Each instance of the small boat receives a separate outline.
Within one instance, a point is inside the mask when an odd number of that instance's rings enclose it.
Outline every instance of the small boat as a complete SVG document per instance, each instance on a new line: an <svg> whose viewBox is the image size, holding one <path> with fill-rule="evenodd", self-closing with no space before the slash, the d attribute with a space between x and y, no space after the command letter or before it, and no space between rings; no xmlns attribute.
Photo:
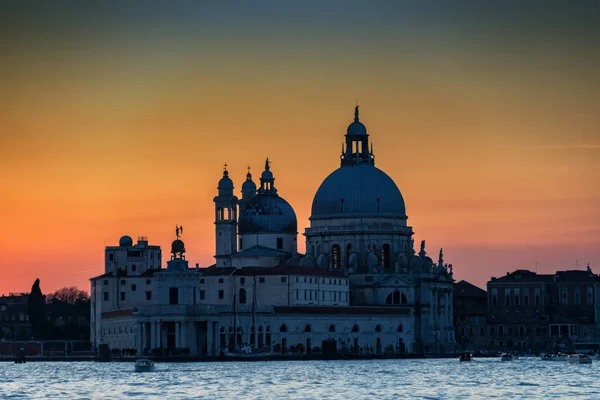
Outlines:
<svg viewBox="0 0 600 400"><path fill-rule="evenodd" d="M514 355L510 353L503 353L501 356L501 361L512 361L518 359L518 356Z"/></svg>
<svg viewBox="0 0 600 400"><path fill-rule="evenodd" d="M561 353L554 354L550 353L546 354L544 354L541 358L542 361L558 361L563 362L568 360L568 355Z"/></svg>
<svg viewBox="0 0 600 400"><path fill-rule="evenodd" d="M573 354L568 356L568 359L569 363L576 364L590 364L592 363L592 359L587 355L583 354Z"/></svg>
<svg viewBox="0 0 600 400"><path fill-rule="evenodd" d="M459 361L462 362L468 362L473 361L473 357L472 354L468 353L464 353L460 355Z"/></svg>
<svg viewBox="0 0 600 400"><path fill-rule="evenodd" d="M152 372L155 370L155 366L154 361L146 359L140 359L135 361L135 372Z"/></svg>
<svg viewBox="0 0 600 400"><path fill-rule="evenodd" d="M235 359L266 359L271 356L271 352L267 350L254 350L249 346L246 345L241 348L239 352L232 352L224 351L222 355L226 358Z"/></svg>

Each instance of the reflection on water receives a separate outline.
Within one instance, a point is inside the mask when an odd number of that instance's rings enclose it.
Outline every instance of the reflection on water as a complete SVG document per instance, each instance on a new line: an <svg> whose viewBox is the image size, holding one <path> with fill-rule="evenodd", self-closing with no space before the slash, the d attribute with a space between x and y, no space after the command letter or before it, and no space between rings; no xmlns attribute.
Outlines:
<svg viewBox="0 0 600 400"><path fill-rule="evenodd" d="M470 363L459 363L457 359L340 361L299 361L207 363L157 363L156 372L134 373L134 363L52 362L29 362L25 364L0 363L0 398L116 398L131 397L172 399L183 398L305 398L349 399L360 398L394 399L407 397L433 399L466 398L559 398L600 399L600 384L597 378L600 368L600 361L589 365L575 365L559 362L544 362L534 358L522 358L511 362L502 362L498 359L477 359Z"/></svg>

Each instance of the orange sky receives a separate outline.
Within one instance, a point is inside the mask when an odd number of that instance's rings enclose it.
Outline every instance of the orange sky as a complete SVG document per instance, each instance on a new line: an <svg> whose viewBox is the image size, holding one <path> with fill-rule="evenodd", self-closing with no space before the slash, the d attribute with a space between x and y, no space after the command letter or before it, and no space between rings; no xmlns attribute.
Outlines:
<svg viewBox="0 0 600 400"><path fill-rule="evenodd" d="M146 235L166 253L176 224L183 225L189 261L210 265L214 251L213 199L225 160L238 192L249 163L256 178L269 156L279 192L296 209L301 234L307 225L312 198L322 180L337 167L345 129L352 120L356 97L361 105L361 120L369 129L378 165L396 181L405 199L416 242L425 239L433 259L443 246L446 261L454 264L455 277L483 285L490 278L521 267L546 272L590 266L600 273L600 62L597 30L588 23L586 10L559 10L531 23L531 10L516 9L510 18L484 9L456 11L449 16L441 12L383 2L366 10L353 3L348 8L310 4L311 13L282 7L257 16L240 5L238 14L224 14L216 3L196 15L194 10L176 10L155 21L156 6L135 20L133 10L114 11L121 18L86 9L29 16L21 10L10 10L10 40L2 40L3 63L0 74L0 293L27 291L39 276L44 293L71 284L87 290L90 277L103 273L103 246L117 244L120 235Z"/></svg>

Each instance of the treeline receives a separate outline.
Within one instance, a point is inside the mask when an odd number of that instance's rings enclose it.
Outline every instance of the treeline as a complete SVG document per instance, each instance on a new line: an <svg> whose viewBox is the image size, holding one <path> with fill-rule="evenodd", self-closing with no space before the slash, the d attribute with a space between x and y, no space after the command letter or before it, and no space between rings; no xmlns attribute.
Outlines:
<svg viewBox="0 0 600 400"><path fill-rule="evenodd" d="M29 295L27 305L27 310L31 327L31 335L33 340L88 340L90 336L89 318L90 314L90 298L89 294L74 287L65 287L47 295L42 294L39 278L35 280Z"/></svg>

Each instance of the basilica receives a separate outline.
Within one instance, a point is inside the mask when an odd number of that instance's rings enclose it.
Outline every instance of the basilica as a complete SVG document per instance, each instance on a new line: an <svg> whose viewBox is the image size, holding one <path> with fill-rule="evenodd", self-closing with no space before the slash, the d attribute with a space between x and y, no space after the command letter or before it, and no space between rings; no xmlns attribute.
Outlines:
<svg viewBox="0 0 600 400"><path fill-rule="evenodd" d="M348 126L338 168L324 179L313 198L309 227L305 229L306 255L297 251L298 223L293 207L281 196L276 187L274 169L267 158L257 186L250 171L241 186L240 197L236 195L234 183L225 168L214 198L215 264L207 267L190 266L186 258L186 244L179 238L182 229L178 228L164 269L161 247L149 245L147 237L139 237L136 244L130 236L121 237L118 246L106 246L104 274L91 279L92 308L91 339L94 346L106 344L112 349L129 351L138 354L178 354L202 357L238 351L242 347L278 354L319 353L325 345L350 354L421 354L453 351L455 346L452 317L452 266L444 263L442 249L436 262L427 255L424 240L416 251L403 197L394 180L376 166L369 135L356 107L353 122Z"/></svg>

